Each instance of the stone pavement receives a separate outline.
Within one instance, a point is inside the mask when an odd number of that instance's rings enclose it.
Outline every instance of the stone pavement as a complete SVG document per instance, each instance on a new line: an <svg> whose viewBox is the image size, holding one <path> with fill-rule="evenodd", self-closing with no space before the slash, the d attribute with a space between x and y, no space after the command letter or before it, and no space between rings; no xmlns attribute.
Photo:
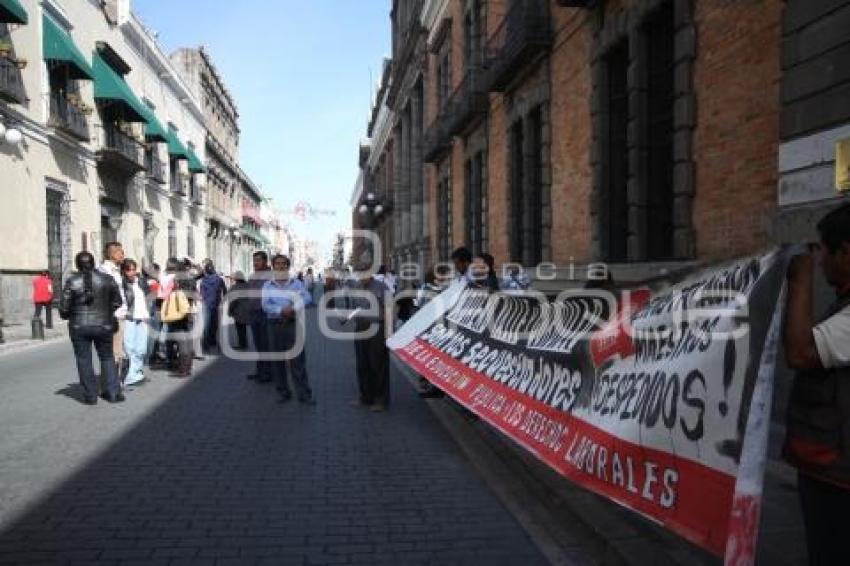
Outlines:
<svg viewBox="0 0 850 566"><path fill-rule="evenodd" d="M0 564L382 564L540 564L546 562L524 531L489 490L425 406L402 380L395 379L391 411L378 415L348 406L355 393L351 344L326 341L311 327L308 345L309 370L319 404L315 407L277 404L272 387L244 380L249 364L223 359L203 361L191 380L176 380L158 372L151 383L129 393L126 404L88 407L76 402L75 373L69 343L62 341L0 357Z"/></svg>

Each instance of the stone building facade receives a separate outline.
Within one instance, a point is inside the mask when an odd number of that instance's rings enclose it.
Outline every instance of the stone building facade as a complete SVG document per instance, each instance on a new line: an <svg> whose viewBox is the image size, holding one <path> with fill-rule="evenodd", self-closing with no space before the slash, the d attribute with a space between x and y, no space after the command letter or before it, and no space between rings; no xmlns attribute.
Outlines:
<svg viewBox="0 0 850 566"><path fill-rule="evenodd" d="M201 101L207 132L204 142L207 159L207 212L205 237L209 257L221 272L229 274L236 269L242 269L242 261L235 262L234 257L241 258L242 194L243 182L239 167L239 143L238 108L209 54L203 47L195 48L180 48L169 57L186 79L196 97Z"/></svg>
<svg viewBox="0 0 850 566"><path fill-rule="evenodd" d="M127 254L143 264L164 261L171 253L204 257L204 124L200 104L144 26L133 16L126 1L108 0L102 3L19 0L20 16L0 24L0 121L3 125L4 143L0 144L0 179L5 203L0 209L0 238L6 243L0 250L0 299L6 323L23 322L32 315L30 281L36 273L49 269L56 289L72 268L74 254L83 249L91 250L99 259L104 242L117 240L123 243Z"/></svg>

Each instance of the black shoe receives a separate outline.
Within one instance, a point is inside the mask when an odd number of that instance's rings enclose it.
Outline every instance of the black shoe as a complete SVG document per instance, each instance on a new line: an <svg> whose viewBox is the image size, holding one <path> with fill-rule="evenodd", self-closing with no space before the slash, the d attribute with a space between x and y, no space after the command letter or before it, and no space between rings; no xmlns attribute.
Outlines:
<svg viewBox="0 0 850 566"><path fill-rule="evenodd" d="M292 396L291 392L286 391L288 392L282 392L278 400L279 403L286 403L292 400Z"/></svg>
<svg viewBox="0 0 850 566"><path fill-rule="evenodd" d="M91 398L85 398L83 401L84 404L92 406L97 404L97 399L98 398L95 397Z"/></svg>
<svg viewBox="0 0 850 566"><path fill-rule="evenodd" d="M260 383L270 383L272 380L273 379L269 377L265 377L259 378L259 377L255 380L258 381Z"/></svg>
<svg viewBox="0 0 850 566"><path fill-rule="evenodd" d="M126 399L123 393L119 392L114 396L110 396L105 393L102 397L103 399L112 404L123 403Z"/></svg>

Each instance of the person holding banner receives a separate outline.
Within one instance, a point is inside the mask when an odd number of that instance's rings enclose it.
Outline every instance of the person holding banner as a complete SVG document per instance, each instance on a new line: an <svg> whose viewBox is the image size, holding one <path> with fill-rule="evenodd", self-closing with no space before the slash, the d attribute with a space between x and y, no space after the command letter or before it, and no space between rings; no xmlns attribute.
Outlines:
<svg viewBox="0 0 850 566"><path fill-rule="evenodd" d="M809 245L808 251L793 258L788 275L788 291L784 343L788 367L798 371L793 384L789 404L784 455L798 470L798 487L806 532L809 560L812 565L850 564L850 546L847 514L850 510L850 205L844 205L825 216L817 225L821 243ZM837 299L824 315L816 321L813 315L813 288L815 255L818 255L827 283L835 289Z"/></svg>
<svg viewBox="0 0 850 566"><path fill-rule="evenodd" d="M473 256L469 249L465 247L461 247L454 250L450 258L451 259L455 269L455 277L458 279L467 279L467 281L471 281L469 269L473 261Z"/></svg>

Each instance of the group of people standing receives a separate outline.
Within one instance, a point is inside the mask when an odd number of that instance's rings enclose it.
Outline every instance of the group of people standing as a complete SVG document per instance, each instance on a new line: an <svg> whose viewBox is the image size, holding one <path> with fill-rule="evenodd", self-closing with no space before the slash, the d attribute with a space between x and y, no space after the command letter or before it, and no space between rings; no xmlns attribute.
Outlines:
<svg viewBox="0 0 850 566"><path fill-rule="evenodd" d="M69 321L69 334L73 346L85 403L95 405L99 396L111 403L124 402L127 388L144 384L149 378L145 373L145 363L152 369L170 369L174 377L190 377L195 353L192 328L200 318L205 324L202 347L207 352L217 344L218 311L226 290L224 280L216 273L213 264L208 261L202 269L187 259L169 258L164 271L155 263L142 271L135 260L125 257L123 246L117 241L105 245L103 262L98 266L93 255L87 251L79 252L75 259L76 272L65 281L59 303L59 316ZM96 376L92 361L92 347L96 352L101 366L100 381ZM41 284L37 280L34 284L34 295Z"/></svg>
<svg viewBox="0 0 850 566"><path fill-rule="evenodd" d="M230 291L229 314L233 317L237 333L237 349L247 349L247 329L250 329L256 359L255 372L246 377L259 383L275 383L281 404L293 400L293 388L297 399L301 404L310 405L316 404L309 382L306 365L306 324L304 311L313 304L312 292L303 276L291 272L291 261L287 256L279 254L270 259L266 251L258 251L253 254L253 273L247 282L241 274L236 274L236 282Z"/></svg>

